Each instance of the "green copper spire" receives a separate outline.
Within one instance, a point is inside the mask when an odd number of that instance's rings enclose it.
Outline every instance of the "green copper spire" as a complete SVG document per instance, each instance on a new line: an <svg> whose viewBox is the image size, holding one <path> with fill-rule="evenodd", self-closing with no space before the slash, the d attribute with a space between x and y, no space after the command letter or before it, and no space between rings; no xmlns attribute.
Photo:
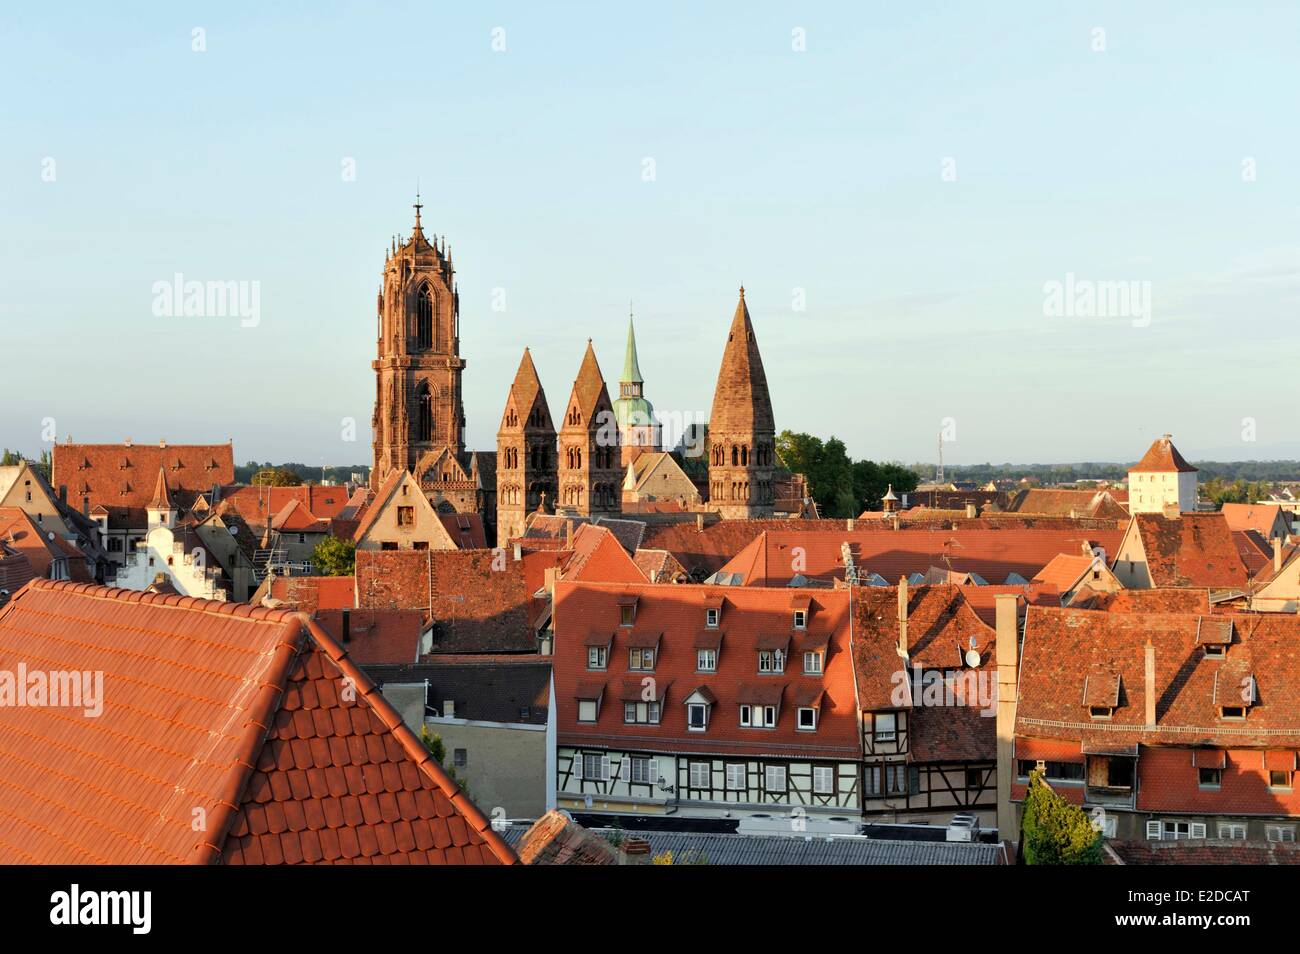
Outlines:
<svg viewBox="0 0 1300 954"><path fill-rule="evenodd" d="M629 324L624 365L620 383L644 383L639 369L632 315L629 313Z"/></svg>

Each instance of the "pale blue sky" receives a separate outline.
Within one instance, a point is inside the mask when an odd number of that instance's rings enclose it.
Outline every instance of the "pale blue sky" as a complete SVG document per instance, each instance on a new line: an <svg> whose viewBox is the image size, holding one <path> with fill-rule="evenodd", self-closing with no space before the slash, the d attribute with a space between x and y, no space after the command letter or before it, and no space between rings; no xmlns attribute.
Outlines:
<svg viewBox="0 0 1300 954"><path fill-rule="evenodd" d="M44 417L78 441L234 439L237 459L368 462L375 296L388 237L410 229L416 178L424 191L426 231L448 235L459 272L469 444L490 448L521 349L530 345L554 410L565 402L589 335L613 389L632 297L647 395L658 409L707 413L737 286L745 283L780 426L842 437L855 457L931 461L941 418L956 420L949 462L1133 459L1166 430L1189 457L1300 457L1295 421L1297 316L1300 293L1300 8L1290 3L955 3L943 4L468 4L71 4L6 10L0 30L0 346L5 352L0 444L38 452ZM179 272L192 279L260 281L261 324L242 328L237 318L158 318L151 313L152 285ZM1070 273L1080 279L1150 281L1153 319L1045 317L1043 285ZM357 443L340 441L341 418L359 420ZM1258 442L1240 440L1245 417L1255 418ZM192 28L206 30L206 52L192 52ZM356 159L356 181L342 181L343 158ZM493 288L505 289L506 311L491 310ZM492 50L494 27L505 28L505 52ZM792 50L794 28L806 30L806 51ZM654 158L656 181L642 181L644 158ZM946 157L956 160L956 182L941 176ZM1244 159L1254 160L1257 181L1243 182Z"/></svg>

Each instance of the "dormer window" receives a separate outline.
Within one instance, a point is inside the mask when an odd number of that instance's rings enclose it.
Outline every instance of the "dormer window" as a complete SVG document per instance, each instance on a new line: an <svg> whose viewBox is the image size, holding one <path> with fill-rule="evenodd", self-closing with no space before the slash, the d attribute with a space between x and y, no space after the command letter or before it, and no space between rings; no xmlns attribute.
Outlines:
<svg viewBox="0 0 1300 954"><path fill-rule="evenodd" d="M1226 656L1226 646L1220 645L1213 645L1207 644L1204 648L1204 656L1212 658L1221 658Z"/></svg>
<svg viewBox="0 0 1300 954"><path fill-rule="evenodd" d="M806 629L807 621L807 610L802 609L794 610L793 617L793 625L795 629L800 630Z"/></svg>
<svg viewBox="0 0 1300 954"><path fill-rule="evenodd" d="M634 624L636 613L636 607L637 601L635 597L627 597L619 600L620 618L620 626L629 627Z"/></svg>
<svg viewBox="0 0 1300 954"><path fill-rule="evenodd" d="M740 723L741 727L766 728L772 728L776 726L777 710L775 706L764 706L744 704L740 706Z"/></svg>
<svg viewBox="0 0 1300 954"><path fill-rule="evenodd" d="M703 732L707 730L712 707L716 702L716 698L707 687L701 686L687 697L685 701L687 709L687 725L688 731L697 732Z"/></svg>
<svg viewBox="0 0 1300 954"><path fill-rule="evenodd" d="M783 673L785 668L785 653L779 649L774 650L764 650L759 652L758 671L765 674L776 674Z"/></svg>
<svg viewBox="0 0 1300 954"><path fill-rule="evenodd" d="M715 672L717 667L717 651L713 649L699 649L697 652L697 671L704 672Z"/></svg>
<svg viewBox="0 0 1300 954"><path fill-rule="evenodd" d="M1254 675L1238 669L1225 662L1215 675L1213 691L1213 702L1219 709L1221 719L1233 721L1246 719L1250 707L1258 701L1257 687Z"/></svg>
<svg viewBox="0 0 1300 954"><path fill-rule="evenodd" d="M715 628L718 626L719 618L719 610L715 608L710 608L706 610L706 626L709 628Z"/></svg>
<svg viewBox="0 0 1300 954"><path fill-rule="evenodd" d="M650 648L634 648L629 651L629 669L636 671L648 671L654 669L654 664L655 650Z"/></svg>
<svg viewBox="0 0 1300 954"><path fill-rule="evenodd" d="M1106 706L1090 706L1089 711L1090 717L1095 720L1108 720L1112 718L1114 711L1112 707Z"/></svg>
<svg viewBox="0 0 1300 954"><path fill-rule="evenodd" d="M1196 643L1203 647L1205 657L1212 658L1224 658L1233 637L1233 624L1231 620L1214 619L1203 616L1198 619Z"/></svg>
<svg viewBox="0 0 1300 954"><path fill-rule="evenodd" d="M802 707L797 710L797 728L802 731L814 731L817 726L817 709L812 707Z"/></svg>
<svg viewBox="0 0 1300 954"><path fill-rule="evenodd" d="M816 675L823 673L823 668L824 654L819 651L811 651L803 653L803 670L805 674Z"/></svg>
<svg viewBox="0 0 1300 954"><path fill-rule="evenodd" d="M591 670L606 670L608 662L608 646L588 646L588 664L587 668Z"/></svg>
<svg viewBox="0 0 1300 954"><path fill-rule="evenodd" d="M1246 716L1246 706L1222 706L1220 713L1220 717L1225 720L1244 720Z"/></svg>

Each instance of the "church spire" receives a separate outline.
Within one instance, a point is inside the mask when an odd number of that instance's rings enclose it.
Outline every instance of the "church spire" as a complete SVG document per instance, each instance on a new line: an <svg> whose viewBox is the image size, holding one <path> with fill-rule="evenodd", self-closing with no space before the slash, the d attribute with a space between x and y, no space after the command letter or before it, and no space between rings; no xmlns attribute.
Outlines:
<svg viewBox="0 0 1300 954"><path fill-rule="evenodd" d="M639 367L632 313L630 308L624 364L620 382L642 384L643 380Z"/></svg>

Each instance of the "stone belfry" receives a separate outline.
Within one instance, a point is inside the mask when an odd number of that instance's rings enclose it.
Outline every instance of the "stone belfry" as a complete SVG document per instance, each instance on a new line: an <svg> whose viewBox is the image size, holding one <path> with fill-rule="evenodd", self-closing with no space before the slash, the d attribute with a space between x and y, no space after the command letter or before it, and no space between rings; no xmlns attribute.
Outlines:
<svg viewBox="0 0 1300 954"><path fill-rule="evenodd" d="M709 424L710 461L709 466L710 507L729 519L746 519L772 516L774 495L775 425L765 374L742 286L719 370Z"/></svg>
<svg viewBox="0 0 1300 954"><path fill-rule="evenodd" d="M620 514L622 476L619 427L606 386L589 338L583 361L567 404L559 436L559 497L557 501L557 513L594 516Z"/></svg>
<svg viewBox="0 0 1300 954"><path fill-rule="evenodd" d="M459 303L450 251L444 240L429 241L422 229L420 200L417 195L413 232L407 240L394 240L386 255L378 301L377 359L371 364L376 373L376 402L372 420L374 459L370 485L377 489L397 468L412 471L431 502L443 511L473 512L478 503L465 449L461 376L466 363L459 353Z"/></svg>
<svg viewBox="0 0 1300 954"><path fill-rule="evenodd" d="M529 351L526 347L517 373L510 389L497 438L497 465L496 526L498 546L506 546L511 539L522 536L528 514L543 506L553 508L556 496L556 433L544 392Z"/></svg>

